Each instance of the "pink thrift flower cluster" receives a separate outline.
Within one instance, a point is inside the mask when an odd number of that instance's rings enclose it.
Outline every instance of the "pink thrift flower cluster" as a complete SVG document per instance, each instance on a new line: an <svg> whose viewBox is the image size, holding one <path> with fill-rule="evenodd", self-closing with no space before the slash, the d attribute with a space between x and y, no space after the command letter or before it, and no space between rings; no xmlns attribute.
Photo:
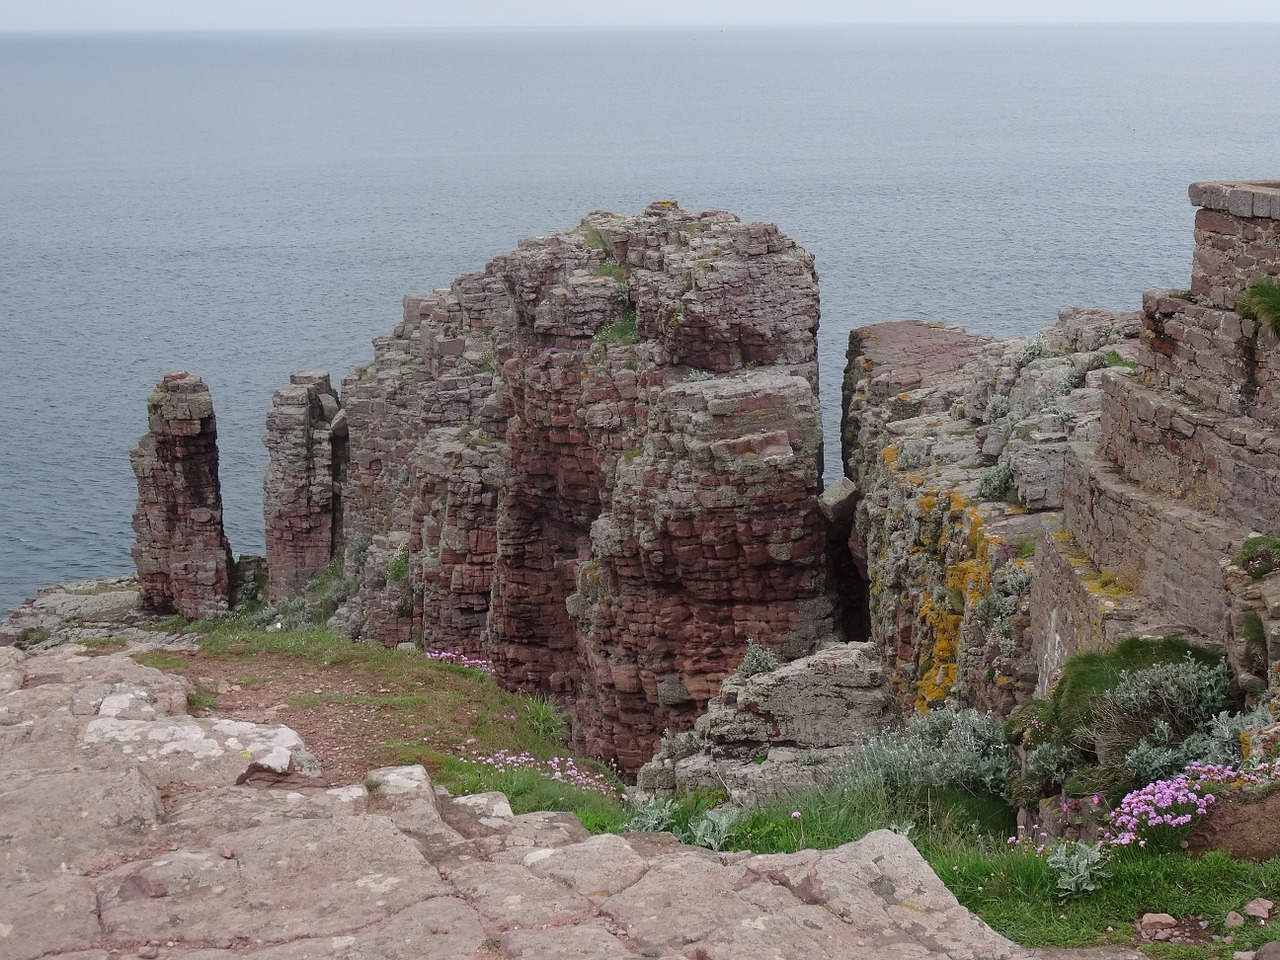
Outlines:
<svg viewBox="0 0 1280 960"><path fill-rule="evenodd" d="M486 766L499 773L529 770L555 781L584 790L595 792L607 797L618 797L618 792L613 782L604 774L579 767L573 758L555 757L541 761L528 753L502 749L492 754L482 754L476 751L470 751L460 758L464 763Z"/></svg>
<svg viewBox="0 0 1280 960"><path fill-rule="evenodd" d="M1017 835L1008 837L1006 842L1010 848L1032 853L1037 856L1043 856L1049 839L1048 833L1042 830L1039 824L1033 824L1028 828L1019 825Z"/></svg>
<svg viewBox="0 0 1280 960"><path fill-rule="evenodd" d="M426 650L425 654L426 658L441 662L449 663L476 670L492 675L494 670L492 661L485 659L475 658L453 652L437 650Z"/></svg>
<svg viewBox="0 0 1280 960"><path fill-rule="evenodd" d="M1111 828L1104 836L1104 843L1110 846L1131 846L1146 847L1150 839L1175 839L1166 835L1166 831L1178 831L1193 824L1196 818L1204 816L1209 808L1218 798L1212 787L1240 787L1268 783L1280 777L1280 761L1239 768L1226 764L1194 763L1187 766L1183 773L1171 779L1157 781L1126 795L1111 817Z"/></svg>

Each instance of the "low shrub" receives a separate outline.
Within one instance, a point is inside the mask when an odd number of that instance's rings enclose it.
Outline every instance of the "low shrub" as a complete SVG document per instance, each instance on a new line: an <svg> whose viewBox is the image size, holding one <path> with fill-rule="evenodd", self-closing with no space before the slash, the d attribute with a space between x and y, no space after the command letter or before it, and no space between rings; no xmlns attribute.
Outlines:
<svg viewBox="0 0 1280 960"><path fill-rule="evenodd" d="M1035 360L1049 355L1049 350L1047 344L1041 336L1037 336L1026 342L1012 357L1012 362L1016 369L1020 370Z"/></svg>
<svg viewBox="0 0 1280 960"><path fill-rule="evenodd" d="M1269 536L1257 536L1248 538L1243 542L1241 550L1233 557L1233 562L1242 568L1254 579L1259 579L1267 575L1280 566L1280 539Z"/></svg>
<svg viewBox="0 0 1280 960"><path fill-rule="evenodd" d="M957 788L975 793L988 792L1000 795L1005 793L1011 770L1003 724L972 709L947 705L929 712L911 717L901 731L886 733L867 741L840 777L848 784L884 782L890 789L906 795L915 795L932 789Z"/></svg>
<svg viewBox="0 0 1280 960"><path fill-rule="evenodd" d="M409 546L403 543L388 563L386 570L386 580L397 582L403 581L407 578L409 570Z"/></svg>
<svg viewBox="0 0 1280 960"><path fill-rule="evenodd" d="M1010 492L1013 485L1014 477L1013 469L1003 464L985 469L979 475L978 495L982 500L997 501L1005 499Z"/></svg>
<svg viewBox="0 0 1280 960"><path fill-rule="evenodd" d="M778 656L770 649L748 640L745 654L737 669L739 675L746 678L773 671L779 668L783 664Z"/></svg>
<svg viewBox="0 0 1280 960"><path fill-rule="evenodd" d="M45 627L27 627L20 631L13 645L19 649L28 649L48 640L51 634L50 630Z"/></svg>

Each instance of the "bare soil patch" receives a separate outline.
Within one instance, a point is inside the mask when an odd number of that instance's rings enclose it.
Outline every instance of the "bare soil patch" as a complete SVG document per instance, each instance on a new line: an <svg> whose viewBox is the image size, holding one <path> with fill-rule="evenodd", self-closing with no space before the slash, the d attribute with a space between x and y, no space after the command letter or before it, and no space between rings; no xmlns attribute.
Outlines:
<svg viewBox="0 0 1280 960"><path fill-rule="evenodd" d="M469 689L485 681L423 664L421 669L401 669L394 676L358 661L327 664L299 657L270 653L218 655L192 652L167 654L163 669L182 675L197 686L196 705L216 697L216 705L193 713L267 724L284 724L295 730L320 763L331 786L362 782L370 769L398 762L423 762L431 771L443 756L455 756L478 744L476 730L481 724L482 710Z"/></svg>

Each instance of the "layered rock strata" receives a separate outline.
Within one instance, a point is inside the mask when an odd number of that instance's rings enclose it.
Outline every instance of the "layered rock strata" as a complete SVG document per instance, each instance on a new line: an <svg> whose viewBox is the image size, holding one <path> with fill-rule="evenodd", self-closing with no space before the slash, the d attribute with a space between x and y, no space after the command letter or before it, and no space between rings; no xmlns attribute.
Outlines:
<svg viewBox="0 0 1280 960"><path fill-rule="evenodd" d="M833 639L833 607L826 575L826 525L817 507L821 434L815 391L818 290L811 257L770 224L744 224L725 212L692 214L660 201L635 218L593 213L572 233L523 241L518 250L430 295L406 297L403 319L390 336L374 340L375 360L343 380L342 407L350 443L340 490L345 575L356 590L334 621L353 635L388 644L408 642L490 658L504 685L556 697L572 709L577 746L633 768L648 759L663 729L685 729L702 712L751 639L793 658ZM272 568L272 582L298 583L304 570ZM268 481L268 499L282 499L282 480ZM307 476L325 473L318 461Z"/></svg>
<svg viewBox="0 0 1280 960"><path fill-rule="evenodd" d="M1148 292L1138 313L1071 309L1032 340L991 343L954 329L889 323L853 331L846 382L844 449L857 510L849 552L870 583L871 635L905 709L923 709L949 698L1002 713L1032 693L1045 696L1066 659L1082 650L1106 647L1122 636L1176 632L1227 651L1245 689L1265 687L1280 593L1267 576L1257 580L1233 563L1248 535L1276 534L1275 334L1229 309L1251 284L1280 275L1280 260L1271 208L1276 184L1193 184L1190 195L1198 204L1192 290Z"/></svg>
<svg viewBox="0 0 1280 960"><path fill-rule="evenodd" d="M346 418L326 372L302 371L291 374L290 385L276 389L263 440L269 451L269 465L264 481L264 513L270 602L293 596L327 567L334 554L335 539L341 535L341 517L334 491L345 459Z"/></svg>
<svg viewBox="0 0 1280 960"><path fill-rule="evenodd" d="M871 634L901 708L909 713L954 701L1003 714L1030 695L1038 678L1028 630L1027 595L1034 564L1031 551L1045 520L1064 500L1063 472L1070 443L1099 435L1102 367L1136 351L1137 316L1072 309L1030 340L992 341L952 327L908 321L874 325L852 331L846 379L843 449L857 507L848 550L869 583Z"/></svg>
<svg viewBox="0 0 1280 960"><path fill-rule="evenodd" d="M137 568L143 609L200 619L222 616L228 612L232 566L231 548L224 533L218 465L217 430L210 391L202 379L182 371L167 372L147 401L149 430L129 456L138 484L138 500L132 523L137 537L131 551Z"/></svg>
<svg viewBox="0 0 1280 960"><path fill-rule="evenodd" d="M1276 504L1280 502L1280 408L1276 332L1238 315L1233 309L1240 295L1255 283L1280 277L1280 184L1269 182L1192 184L1189 195L1197 206L1191 291L1152 290L1143 296L1141 347L1136 368L1108 370L1102 377L1102 432L1093 442L1071 446L1066 467L1067 488L1061 525L1041 540L1032 607L1042 691L1069 655L1135 632L1179 632L1226 651L1243 688L1259 692L1274 674L1280 628L1280 575L1255 577L1236 563L1246 537L1280 534Z"/></svg>
<svg viewBox="0 0 1280 960"><path fill-rule="evenodd" d="M422 767L383 768L353 786L281 780L299 768L317 774L297 735L286 727L186 716L186 681L140 665L124 652L90 657L83 646L70 644L36 656L0 647L0 826L0 959L64 958L79 960L211 960L381 957L443 960L648 957L753 960L779 956L1030 960L1033 955L997 935L960 905L905 838L884 830L833 850L757 856L681 846L668 833L590 837L570 813L515 814L501 793L454 798L435 788ZM118 621L74 627L121 631Z"/></svg>

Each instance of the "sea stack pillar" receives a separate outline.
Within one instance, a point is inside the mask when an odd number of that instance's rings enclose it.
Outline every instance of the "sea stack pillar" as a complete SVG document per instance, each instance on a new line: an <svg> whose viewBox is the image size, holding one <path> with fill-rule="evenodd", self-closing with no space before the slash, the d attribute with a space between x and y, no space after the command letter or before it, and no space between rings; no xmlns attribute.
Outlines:
<svg viewBox="0 0 1280 960"><path fill-rule="evenodd" d="M294 371L289 385L276 389L263 440L271 455L264 481L264 513L270 601L274 603L299 593L312 578L323 572L333 554L336 520L335 467L340 466L346 433L345 415L326 371Z"/></svg>
<svg viewBox="0 0 1280 960"><path fill-rule="evenodd" d="M129 456L138 483L138 500L133 519L136 540L131 550L137 569L143 608L161 613L175 613L194 620L224 616L229 609L231 549L224 532L218 468L217 432L211 394L202 379L182 371L167 372L148 399L148 432Z"/></svg>

